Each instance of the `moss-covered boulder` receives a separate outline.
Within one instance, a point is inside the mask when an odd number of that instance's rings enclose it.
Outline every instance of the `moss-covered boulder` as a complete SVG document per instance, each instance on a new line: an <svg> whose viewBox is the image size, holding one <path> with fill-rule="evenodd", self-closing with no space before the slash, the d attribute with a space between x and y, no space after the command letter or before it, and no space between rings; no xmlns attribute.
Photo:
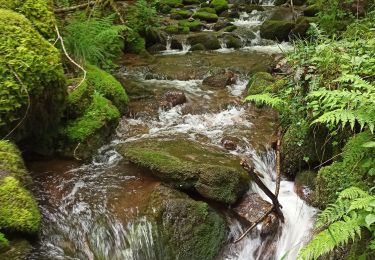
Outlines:
<svg viewBox="0 0 375 260"><path fill-rule="evenodd" d="M161 0L156 3L156 9L162 13L167 14L165 13L170 13L173 8L179 8L183 7L183 1L181 0Z"/></svg>
<svg viewBox="0 0 375 260"><path fill-rule="evenodd" d="M261 25L260 30L260 34L262 38L268 39L272 40L285 41L289 40L289 34L294 27L295 27L295 23L290 21L272 20L267 20Z"/></svg>
<svg viewBox="0 0 375 260"><path fill-rule="evenodd" d="M292 38L305 38L308 36L308 32L311 23L317 23L319 20L319 18L315 17L299 17L296 22L296 23L295 27L291 30L289 36Z"/></svg>
<svg viewBox="0 0 375 260"><path fill-rule="evenodd" d="M200 20L196 19L198 20L182 20L178 22L178 25L181 27L185 27L189 28L189 31L196 32L196 31L200 31L202 28L203 24Z"/></svg>
<svg viewBox="0 0 375 260"><path fill-rule="evenodd" d="M207 22L214 23L212 22L217 22L218 18L217 14L215 13L208 12L202 11L198 11L194 13L192 17L196 19L199 19Z"/></svg>
<svg viewBox="0 0 375 260"><path fill-rule="evenodd" d="M171 14L171 18L173 19L180 20L189 18L192 14L193 13L189 10L181 9L172 9Z"/></svg>
<svg viewBox="0 0 375 260"><path fill-rule="evenodd" d="M196 44L192 46L191 45L190 51L202 51L206 50L205 46L202 44Z"/></svg>
<svg viewBox="0 0 375 260"><path fill-rule="evenodd" d="M157 242L161 243L164 251L163 259L185 259L198 260L203 259L207 260L214 259L220 251L226 240L228 231L224 219L204 202L193 200L188 196L178 191L160 185L155 187L152 193L148 208L148 216L154 224Z"/></svg>
<svg viewBox="0 0 375 260"><path fill-rule="evenodd" d="M232 48L237 49L242 47L243 46L243 42L242 41L237 35L233 34L227 34L229 33L225 34L224 34L222 38L227 48Z"/></svg>
<svg viewBox="0 0 375 260"><path fill-rule="evenodd" d="M273 85L276 80L270 73L264 72L258 72L254 74L253 74L250 79L248 85L247 84L248 95L252 95L259 94L266 92L274 92L273 89Z"/></svg>
<svg viewBox="0 0 375 260"><path fill-rule="evenodd" d="M9 9L22 14L29 20L30 20L33 26L46 38L54 38L55 34L55 29L54 27L56 23L55 17L52 8L52 0L0 0L0 8L5 9Z"/></svg>
<svg viewBox="0 0 375 260"><path fill-rule="evenodd" d="M218 14L219 14L227 10L228 8L228 1L226 0L212 0L210 4L211 7L215 9Z"/></svg>
<svg viewBox="0 0 375 260"><path fill-rule="evenodd" d="M318 4L314 4L307 6L303 11L304 16L310 17L314 17L315 16L319 13L321 9Z"/></svg>
<svg viewBox="0 0 375 260"><path fill-rule="evenodd" d="M368 158L375 158L375 148L366 148L362 147L363 144L368 142L373 141L373 135L368 132L363 132L353 137L348 141L343 150L342 160L320 169L316 179L316 189L314 195L314 201L316 205L322 208L326 207L327 205L336 201L339 192L351 186L356 186L365 190L366 190L373 185L374 177L370 176L368 173L370 169L375 168L375 160L368 160Z"/></svg>
<svg viewBox="0 0 375 260"><path fill-rule="evenodd" d="M31 184L31 179L28 175L25 168L19 151L14 145L6 141L0 141L0 229L6 233L17 233L36 234L39 230L41 218L37 204L32 194L25 188Z"/></svg>
<svg viewBox="0 0 375 260"><path fill-rule="evenodd" d="M67 96L64 77L59 51L36 31L30 22L22 15L9 10L0 9L0 127L0 136L4 136L10 132L14 127L22 121L22 123L11 136L13 140L18 141L27 139L33 141L39 140L51 129L59 123L65 104L66 94Z"/></svg>
<svg viewBox="0 0 375 260"><path fill-rule="evenodd" d="M224 203L229 204L233 203L246 192L249 184L249 178L247 174L241 167L238 159L229 155L223 150L217 148L204 146L196 142L185 140L164 140L150 139L122 144L117 147L118 152L130 161L151 170L156 177L178 189L196 191L203 197Z"/></svg>
<svg viewBox="0 0 375 260"><path fill-rule="evenodd" d="M200 44L204 45L207 50L213 50L220 49L221 47L220 43L215 34L208 32L203 32L201 33L189 36L187 40L187 43L191 45Z"/></svg>

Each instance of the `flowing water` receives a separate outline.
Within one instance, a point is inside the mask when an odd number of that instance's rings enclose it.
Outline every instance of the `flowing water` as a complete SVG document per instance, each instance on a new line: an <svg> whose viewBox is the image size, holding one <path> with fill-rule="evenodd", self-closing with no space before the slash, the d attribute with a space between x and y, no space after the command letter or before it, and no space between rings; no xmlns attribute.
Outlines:
<svg viewBox="0 0 375 260"><path fill-rule="evenodd" d="M246 30L251 29L256 35L247 47L241 50L191 53L187 44L182 51L171 50L167 44L167 50L157 55L152 63L125 59L117 75L125 85L135 84L150 92L150 97L131 101L129 115L122 119L111 142L99 150L92 163L83 165L73 161L59 159L29 163L29 167L33 174L37 186L35 191L43 217L41 238L29 259L163 259L163 248L153 233L153 227L147 219L139 216L140 210L144 207L150 191L160 182L150 173L126 161L114 150L114 146L119 143L150 138L184 138L198 141L204 144L220 146L223 138L230 136L239 139L236 150L229 152L234 155L251 159L257 169L264 177L264 182L273 191L275 187L275 154L270 145L274 139L277 117L274 111L267 109L258 109L243 102L249 74L268 67L272 59L272 54L291 47L286 42L280 45L260 39L257 28L265 15L254 12L250 14L244 14L235 22ZM294 183L283 179L279 197L285 221L273 237L264 239L260 235L261 224L238 244L229 243L235 238L239 237L245 228L234 217L229 220L230 235L227 244L218 259L295 259L299 249L306 241L314 219L315 210L300 199L294 191ZM214 70L229 68L237 73L237 83L222 89L209 88L202 85L202 79ZM166 110L160 109L159 102L167 90L183 90L189 102ZM252 186L248 192L258 192L264 200L268 199L257 186ZM273 1L263 1L263 5L270 5Z"/></svg>

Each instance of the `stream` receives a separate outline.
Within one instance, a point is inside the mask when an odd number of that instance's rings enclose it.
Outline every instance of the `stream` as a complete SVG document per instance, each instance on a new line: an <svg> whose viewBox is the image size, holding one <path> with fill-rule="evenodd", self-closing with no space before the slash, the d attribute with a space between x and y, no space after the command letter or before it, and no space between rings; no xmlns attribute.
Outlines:
<svg viewBox="0 0 375 260"><path fill-rule="evenodd" d="M161 182L147 171L125 160L115 149L117 144L153 138L162 138L194 140L204 145L222 147L223 138L231 137L237 140L236 149L226 152L238 157L251 159L257 172L262 173L264 182L270 190L275 190L275 153L271 145L277 125L277 114L269 109L259 109L243 102L246 92L249 75L254 72L266 70L275 55L292 48L288 42L279 44L261 39L257 28L262 23L265 14L260 14L255 11L249 14L245 13L234 22L246 33L250 31L257 36L251 40L243 39L247 42L246 47L236 50L224 47L216 51L190 52L190 48L181 38L183 50L172 50L167 42L167 50L155 55L151 63L141 58L123 57L116 75L125 86L130 85L149 90L146 97L131 100L128 116L123 117L110 142L98 150L97 154L90 164L81 164L76 161L61 159L29 162L28 166L36 184L35 192L43 217L41 238L28 259L132 259L136 260L151 259L164 259L162 246L153 235L153 227L146 218L140 216L139 211L146 201L150 191ZM316 211L299 198L295 191L294 182L282 179L279 198L286 221L281 224L272 239L263 239L260 234L261 224L240 242L236 244L229 242L241 235L245 228L236 218L230 218L228 241L217 259L296 259L299 250L308 239ZM236 73L237 82L225 88L211 88L203 85L202 80L214 70L230 69ZM160 101L168 90L182 90L186 96L187 102L168 109L160 109ZM249 192L256 192L265 200L269 200L256 185L251 185ZM271 1L264 1L263 5L272 5Z"/></svg>

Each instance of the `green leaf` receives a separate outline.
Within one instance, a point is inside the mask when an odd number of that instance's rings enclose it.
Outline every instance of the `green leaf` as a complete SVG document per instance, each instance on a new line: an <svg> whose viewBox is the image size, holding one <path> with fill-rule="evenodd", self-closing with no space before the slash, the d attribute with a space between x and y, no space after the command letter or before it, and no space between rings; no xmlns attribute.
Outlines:
<svg viewBox="0 0 375 260"><path fill-rule="evenodd" d="M373 141L369 142L368 142L362 145L362 147L369 148L374 148L375 146L375 142Z"/></svg>
<svg viewBox="0 0 375 260"><path fill-rule="evenodd" d="M368 214L365 219L365 221L368 227L372 225L374 222L375 224L375 215L373 214Z"/></svg>

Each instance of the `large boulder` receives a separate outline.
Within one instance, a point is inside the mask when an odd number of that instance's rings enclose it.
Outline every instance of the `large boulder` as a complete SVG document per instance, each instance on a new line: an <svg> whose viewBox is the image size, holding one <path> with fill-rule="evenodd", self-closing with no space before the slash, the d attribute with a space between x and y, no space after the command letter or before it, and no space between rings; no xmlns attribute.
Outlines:
<svg viewBox="0 0 375 260"><path fill-rule="evenodd" d="M154 225L154 234L156 239L163 249L163 254L162 259L190 259L195 260L206 259L208 260L213 259L217 256L226 240L228 231L224 219L204 202L194 200L185 194L162 185L155 187L151 193L147 213L148 218Z"/></svg>
<svg viewBox="0 0 375 260"><path fill-rule="evenodd" d="M295 27L295 23L290 21L272 20L267 20L261 25L260 30L260 34L262 38L273 40L284 41L288 41L289 39L289 34L294 27Z"/></svg>
<svg viewBox="0 0 375 260"><path fill-rule="evenodd" d="M24 141L34 142L36 146L47 131L51 130L59 124L65 104L65 101L67 93L65 83L63 70L60 58L60 52L51 44L40 35L37 30L33 27L31 22L22 15L9 10L0 9L0 30L1 34L0 47L0 136L4 136L11 132L16 125L19 125L10 137L17 142Z"/></svg>
<svg viewBox="0 0 375 260"><path fill-rule="evenodd" d="M43 37L50 39L55 37L55 28L56 20L52 8L53 4L53 0L22 0L24 1L16 0L0 0L0 9L9 9L22 14L27 18Z"/></svg>
<svg viewBox="0 0 375 260"><path fill-rule="evenodd" d="M204 45L207 50L213 50L220 49L221 47L220 43L215 35L216 34L203 32L201 33L189 36L187 40L187 43L191 45L200 44Z"/></svg>
<svg viewBox="0 0 375 260"><path fill-rule="evenodd" d="M245 193L248 188L249 182L249 176L241 167L238 159L230 155L226 151L215 147L205 146L193 141L185 140L165 140L151 139L122 144L117 146L117 151L127 159L132 162L151 170L154 175L163 181L176 188L184 190L197 191L202 197L227 204L232 204Z"/></svg>
<svg viewBox="0 0 375 260"><path fill-rule="evenodd" d="M24 259L24 254L30 251L23 251L16 255L20 258L11 258L8 256L13 256L17 246L14 237L19 236L23 236L28 237L37 235L40 227L41 217L36 201L29 189L32 183L32 180L25 168L20 152L14 145L7 141L0 141L0 230L4 233L0 233L0 259Z"/></svg>

